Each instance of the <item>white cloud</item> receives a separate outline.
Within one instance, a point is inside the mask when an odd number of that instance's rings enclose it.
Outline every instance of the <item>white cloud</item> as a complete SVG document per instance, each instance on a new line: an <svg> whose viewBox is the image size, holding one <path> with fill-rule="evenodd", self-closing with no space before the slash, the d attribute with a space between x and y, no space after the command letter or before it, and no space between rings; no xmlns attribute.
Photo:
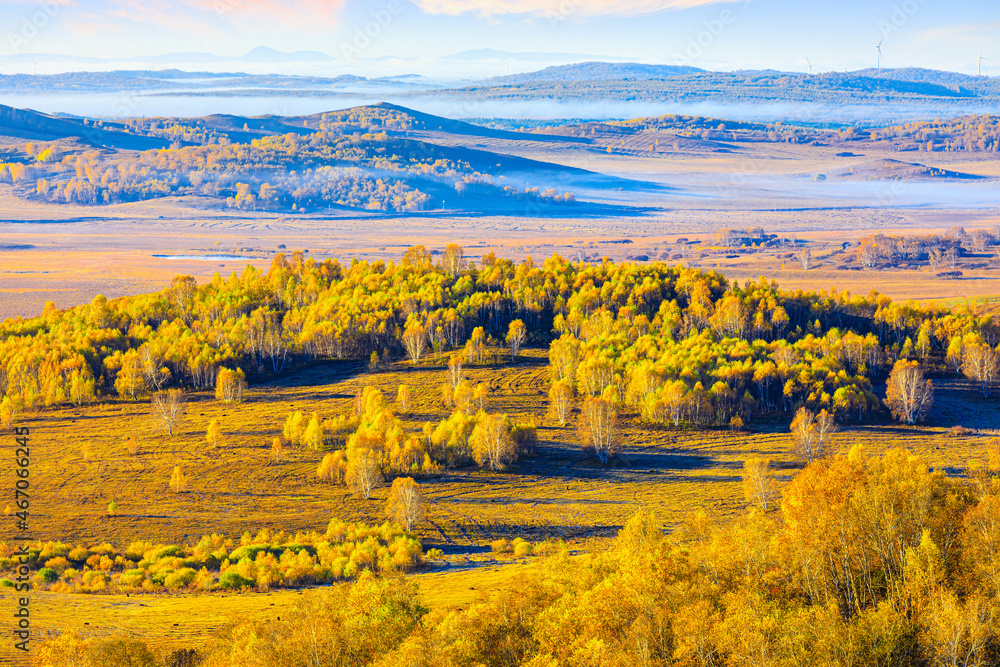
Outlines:
<svg viewBox="0 0 1000 667"><path fill-rule="evenodd" d="M569 17L576 15L582 16L615 15L630 16L716 4L723 2L748 1L749 0L412 0L416 5L427 13L456 15L466 13L476 13L486 16L506 14L534 14Z"/></svg>

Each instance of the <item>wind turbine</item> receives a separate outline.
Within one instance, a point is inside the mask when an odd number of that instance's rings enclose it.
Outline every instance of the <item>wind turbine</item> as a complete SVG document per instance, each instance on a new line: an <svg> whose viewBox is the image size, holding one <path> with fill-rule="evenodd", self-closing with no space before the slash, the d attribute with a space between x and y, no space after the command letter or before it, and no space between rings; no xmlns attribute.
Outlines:
<svg viewBox="0 0 1000 667"><path fill-rule="evenodd" d="M881 45L884 40L880 40L880 42L876 45L877 55L877 69L880 70L882 58Z"/></svg>
<svg viewBox="0 0 1000 667"><path fill-rule="evenodd" d="M984 60L987 61L990 59L982 57L980 49L977 48L978 66L978 70L979 76L983 76L983 70L982 63Z"/></svg>
<svg viewBox="0 0 1000 667"><path fill-rule="evenodd" d="M808 73L810 77L812 74L812 67L811 62L807 57L806 59L808 68Z"/></svg>

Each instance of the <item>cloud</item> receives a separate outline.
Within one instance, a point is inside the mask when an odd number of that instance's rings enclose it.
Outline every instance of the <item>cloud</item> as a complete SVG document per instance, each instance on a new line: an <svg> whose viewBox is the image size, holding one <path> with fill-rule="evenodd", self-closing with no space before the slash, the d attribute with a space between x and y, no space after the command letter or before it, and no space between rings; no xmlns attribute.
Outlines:
<svg viewBox="0 0 1000 667"><path fill-rule="evenodd" d="M938 27L922 31L919 35L920 39L926 41L963 41L971 39L995 38L1000 30L1000 20L991 22L977 22Z"/></svg>
<svg viewBox="0 0 1000 667"><path fill-rule="evenodd" d="M567 17L576 15L585 16L611 15L630 16L691 8L723 2L735 2L744 0L411 0L426 13L456 15L466 13L477 13L484 16L507 14L538 14L548 16L554 15Z"/></svg>
<svg viewBox="0 0 1000 667"><path fill-rule="evenodd" d="M248 18L258 21L277 21L288 24L301 25L306 22L333 23L347 0L183 0L184 4L206 12L213 12L220 15L244 15ZM157 0L154 4L161 4L165 7L174 7L177 3L171 0Z"/></svg>
<svg viewBox="0 0 1000 667"><path fill-rule="evenodd" d="M180 30L202 32L213 23L226 22L252 26L265 26L300 27L305 24L317 27L334 25L340 11L347 0L55 0L63 4L76 5L77 25L142 24Z"/></svg>

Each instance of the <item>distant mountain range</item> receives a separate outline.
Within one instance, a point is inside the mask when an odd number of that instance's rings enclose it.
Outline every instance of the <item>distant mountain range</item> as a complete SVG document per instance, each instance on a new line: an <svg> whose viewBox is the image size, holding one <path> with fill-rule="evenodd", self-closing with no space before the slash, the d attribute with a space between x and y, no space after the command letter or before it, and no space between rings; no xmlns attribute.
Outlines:
<svg viewBox="0 0 1000 667"><path fill-rule="evenodd" d="M770 70L709 71L697 67L596 61L549 67L537 71L489 79L449 92L476 100L518 100L551 99L598 102L627 101L688 103L717 102L751 104L778 102L881 105L902 102L909 103L931 101L951 104L958 102L995 105L1000 104L1000 79L996 78L917 68L893 69L868 69L851 72L831 72L816 74Z"/></svg>
<svg viewBox="0 0 1000 667"><path fill-rule="evenodd" d="M442 56L438 60L444 63L492 63L505 62L522 66L550 62L554 64L537 70L481 80L492 85L518 85L545 82L622 81L646 81L703 76L719 80L766 77L773 78L794 77L803 81L823 82L855 80L860 79L905 82L949 87L956 91L961 87L976 88L997 79L922 68L866 69L849 72L832 72L810 75L800 72L784 72L776 70L745 70L729 72L713 71L688 65L674 65L616 61L603 56L555 52L513 52L484 48ZM0 56L0 74L5 66L32 69L38 66L65 66L69 71L78 72L82 66L91 66L102 71L130 70L129 63L148 66L134 68L139 71L159 66L172 66L178 79L186 76L191 65L221 66L245 64L259 74L260 66L275 65L274 74L289 76L295 71L289 65L308 64L340 69L329 74L358 74L357 67L349 68L347 62L329 54L313 50L286 52L263 46L259 46L241 55L222 55L203 52L179 52L156 55L104 58L44 53L34 54L26 53ZM416 62L415 58L381 56L355 59L359 62ZM214 71L199 73L215 76L227 73Z"/></svg>
<svg viewBox="0 0 1000 667"><path fill-rule="evenodd" d="M423 100L459 99L473 102L552 101L600 105L607 102L647 103L665 107L716 103L745 106L781 103L784 109L772 113L807 122L816 103L834 109L864 109L858 116L866 120L892 113L891 105L908 105L920 117L954 116L1000 110L1000 78L918 68L876 69L811 74L773 70L712 71L692 66L594 60L549 66L527 72L490 78L446 80L438 77L437 70L420 67L434 74L365 77L357 74L350 64L318 51L283 52L260 46L236 58L203 53L178 53L114 62L116 66L55 74L0 74L0 91L9 96L18 94L126 92L149 96L188 97L262 97L331 98L331 108L338 107L333 98L394 102L413 107ZM571 59L580 54L500 51L481 49L438 58L442 71L451 63L493 63L481 70L497 72L499 60L518 64L523 68L546 59ZM0 73L8 63L41 62L41 58L67 59L71 56L0 56ZM411 71L408 59L383 61L382 70L396 74ZM313 75L289 74L298 70L294 63L312 63ZM71 109L51 107L47 111L60 112ZM156 103L150 103L155 113L161 113Z"/></svg>
<svg viewBox="0 0 1000 667"><path fill-rule="evenodd" d="M591 61L580 63L548 67L538 71L495 78L491 82L506 84L516 84L543 81L571 81L622 80L652 80L705 72L705 69L689 66L660 65L636 63L617 63L602 61Z"/></svg>
<svg viewBox="0 0 1000 667"><path fill-rule="evenodd" d="M935 85L953 88L955 93L961 85L975 86L995 79L946 71L917 68L883 69L867 69L848 72L833 72L813 74L775 70L738 70L730 72L716 71L690 66L650 64L627 62L590 61L564 65L552 66L536 71L488 79L489 83L513 85L527 83L551 81L575 82L590 81L645 81L683 77L701 76L719 79L757 79L761 78L782 79L790 77L806 82L822 83L864 80Z"/></svg>

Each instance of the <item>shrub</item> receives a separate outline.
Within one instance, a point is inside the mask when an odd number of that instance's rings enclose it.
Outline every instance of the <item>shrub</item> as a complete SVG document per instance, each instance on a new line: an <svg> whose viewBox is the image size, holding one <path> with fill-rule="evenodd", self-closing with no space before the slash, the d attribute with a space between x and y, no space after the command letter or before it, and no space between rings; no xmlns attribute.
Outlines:
<svg viewBox="0 0 1000 667"><path fill-rule="evenodd" d="M183 556L183 552L179 546L175 545L168 545L149 550L144 555L144 559L152 563L164 558L173 557L179 557Z"/></svg>
<svg viewBox="0 0 1000 667"><path fill-rule="evenodd" d="M128 570L122 573L119 578L119 584L124 587L138 587L142 584L146 577L145 572L140 569L134 569L132 570Z"/></svg>
<svg viewBox="0 0 1000 667"><path fill-rule="evenodd" d="M167 575L164 580L164 586L169 589L183 588L189 586L195 579L197 572L192 568L183 568Z"/></svg>
<svg viewBox="0 0 1000 667"><path fill-rule="evenodd" d="M521 558L533 555L533 548L531 543L521 538L516 538L512 543L513 552L515 557Z"/></svg>
<svg viewBox="0 0 1000 667"><path fill-rule="evenodd" d="M36 576L38 580L44 583L51 583L57 581L59 578L59 573L54 569L50 567L44 567L39 570Z"/></svg>
<svg viewBox="0 0 1000 667"><path fill-rule="evenodd" d="M137 561L142 559L147 551L154 549L154 544L149 541L141 540L131 543L125 550L125 556L131 560Z"/></svg>
<svg viewBox="0 0 1000 667"><path fill-rule="evenodd" d="M67 556L70 561L77 562L85 562L91 554L90 550L83 547L78 547L71 550Z"/></svg>
<svg viewBox="0 0 1000 667"><path fill-rule="evenodd" d="M232 590L237 590L254 586L254 581L233 571L227 571L220 576L219 581L219 587L223 589Z"/></svg>
<svg viewBox="0 0 1000 667"><path fill-rule="evenodd" d="M57 571L57 572L61 572L68 568L70 564L68 560L64 557L60 556L60 557L53 558L46 561L45 565L47 568L51 568Z"/></svg>
<svg viewBox="0 0 1000 667"><path fill-rule="evenodd" d="M87 655L90 664L106 667L154 667L157 663L152 653L144 643L138 640L130 639L111 639L98 642L87 650Z"/></svg>
<svg viewBox="0 0 1000 667"><path fill-rule="evenodd" d="M506 539L502 538L501 539L495 540L490 543L491 549L495 553L509 553L511 550L511 545Z"/></svg>

